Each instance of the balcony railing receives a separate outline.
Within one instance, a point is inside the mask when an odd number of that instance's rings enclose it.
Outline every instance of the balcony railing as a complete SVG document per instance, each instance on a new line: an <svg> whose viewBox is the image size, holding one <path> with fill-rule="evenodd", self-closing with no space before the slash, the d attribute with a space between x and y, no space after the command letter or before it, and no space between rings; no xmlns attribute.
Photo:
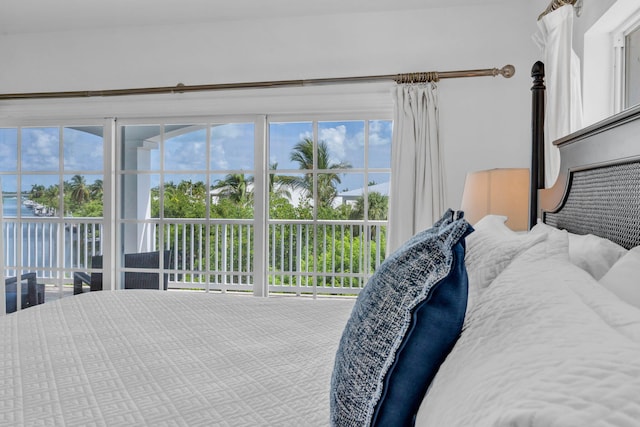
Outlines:
<svg viewBox="0 0 640 427"><path fill-rule="evenodd" d="M62 223L50 218L24 220L20 222L10 219L4 219L4 248L6 273L8 277L16 275L18 266L23 270L36 271L39 279L56 279L60 272L82 268L90 264L89 260L91 255L101 253L101 236L103 232L102 223L91 219L71 220L65 219ZM21 252L23 257L18 257Z"/></svg>
<svg viewBox="0 0 640 427"><path fill-rule="evenodd" d="M384 259L384 246L382 242L386 231L386 221L372 221L365 224L361 221L343 221L314 223L309 221L271 221L269 226L268 281L270 291L303 293L310 292L318 293L347 294L357 293L365 285L368 278Z"/></svg>
<svg viewBox="0 0 640 427"><path fill-rule="evenodd" d="M293 221L279 220L269 222L267 233L266 279L270 292L346 294L357 294L385 257L386 221ZM254 282L254 226L252 220L177 220L164 221L150 228L156 251L161 241L164 249L171 249L173 259L169 273L169 287L174 289L231 290L252 291ZM92 255L101 253L102 222L91 219L64 219L61 223L50 217L26 220L19 223L6 218L4 225L5 262L8 276L17 275L18 265L22 271L35 271L44 282L69 284L74 271L88 269ZM22 259L17 256L21 251Z"/></svg>

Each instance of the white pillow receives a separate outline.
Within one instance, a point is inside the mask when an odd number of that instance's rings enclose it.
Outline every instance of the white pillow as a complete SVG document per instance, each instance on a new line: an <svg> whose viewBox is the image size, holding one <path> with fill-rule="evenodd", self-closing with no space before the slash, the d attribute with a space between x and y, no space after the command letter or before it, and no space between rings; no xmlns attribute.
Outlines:
<svg viewBox="0 0 640 427"><path fill-rule="evenodd" d="M640 392L640 346L636 340L640 330L640 311L631 307L618 319L613 315L614 325L585 303L584 295L593 290L601 290L590 299L596 302L600 296L610 296L589 274L568 262L550 258L525 263L526 254L522 254L491 284L473 310L458 341L441 366L416 416L416 426L524 426L533 427L607 425L637 425L638 413L637 397ZM617 333L620 327L633 330ZM537 245L526 252L535 252ZM573 290L585 290L581 295Z"/></svg>
<svg viewBox="0 0 640 427"><path fill-rule="evenodd" d="M629 251L613 265L613 266L598 282L608 289L624 301L639 308L640 308L640 247L635 247Z"/></svg>
<svg viewBox="0 0 640 427"><path fill-rule="evenodd" d="M536 225L529 231L532 233L552 233L559 232L560 230L554 227L548 225L543 222L539 219L538 218Z"/></svg>
<svg viewBox="0 0 640 427"><path fill-rule="evenodd" d="M591 234L583 235L569 233L569 257L571 262L589 273L598 281L616 262L619 259L627 253L626 249L609 240ZM557 232L561 231L539 221L533 228L531 232L545 232L548 233Z"/></svg>
<svg viewBox="0 0 640 427"><path fill-rule="evenodd" d="M626 249L606 239L591 234L583 235L569 234L569 253L571 261L576 265L587 271L597 280L603 277L616 262L628 252Z"/></svg>
<svg viewBox="0 0 640 427"><path fill-rule="evenodd" d="M547 238L547 233L534 234L526 233L522 234L511 231L504 223L507 217L492 216L484 218L474 225L474 230L466 239L466 251L465 262L468 274L469 288L469 307L483 289L487 288L496 277L520 254L524 251Z"/></svg>
<svg viewBox="0 0 640 427"><path fill-rule="evenodd" d="M569 262L569 233L565 230L560 230L554 229L554 232L545 233L535 229L535 226L529 234L534 235L545 235L546 239L528 249L521 254L518 258L519 261L530 262L547 258L555 260L561 260Z"/></svg>
<svg viewBox="0 0 640 427"><path fill-rule="evenodd" d="M517 234L512 230L506 226L507 217L499 215L487 215L484 217L473 226L475 230L479 229L485 231L496 232L505 235L510 235Z"/></svg>

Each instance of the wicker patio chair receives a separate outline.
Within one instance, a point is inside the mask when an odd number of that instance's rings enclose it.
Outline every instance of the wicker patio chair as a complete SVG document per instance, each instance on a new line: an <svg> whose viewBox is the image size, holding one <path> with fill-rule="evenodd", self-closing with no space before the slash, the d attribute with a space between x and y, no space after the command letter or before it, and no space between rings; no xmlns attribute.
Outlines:
<svg viewBox="0 0 640 427"><path fill-rule="evenodd" d="M154 273L132 272L126 271L124 280L125 284L125 289L159 289L159 273ZM152 252L124 254L124 264L125 268L152 268L157 269L160 267L159 262L159 250ZM163 251L163 265L164 269L170 269L172 259L170 249ZM168 273L163 273L163 289L167 291L168 283Z"/></svg>
<svg viewBox="0 0 640 427"><path fill-rule="evenodd" d="M44 284L40 284L36 283L37 278L35 273L25 273L20 276L21 281L25 281L28 283L21 285L21 307L22 309L43 303L45 299L45 293ZM10 277L5 280L6 306L6 313L11 313L17 311L17 277Z"/></svg>
<svg viewBox="0 0 640 427"><path fill-rule="evenodd" d="M96 272L89 273L81 272L74 272L73 278L74 280L74 295L79 294L84 292L83 287L84 284L88 284L90 288L90 291L95 291L102 290L102 273ZM103 259L102 255L91 256L91 268L101 269L103 266Z"/></svg>
<svg viewBox="0 0 640 427"><path fill-rule="evenodd" d="M159 289L159 273L132 272L128 271L124 273L124 289ZM159 251L136 253L124 254L124 267L136 269L159 269ZM84 292L83 287L84 283L90 285L90 291L102 290L102 273L98 273L74 272L74 295L79 294ZM91 268L103 268L103 263L102 255L91 257ZM170 250L164 250L164 269L170 269L172 259ZM168 284L168 273L165 273L163 279L164 290L167 290Z"/></svg>

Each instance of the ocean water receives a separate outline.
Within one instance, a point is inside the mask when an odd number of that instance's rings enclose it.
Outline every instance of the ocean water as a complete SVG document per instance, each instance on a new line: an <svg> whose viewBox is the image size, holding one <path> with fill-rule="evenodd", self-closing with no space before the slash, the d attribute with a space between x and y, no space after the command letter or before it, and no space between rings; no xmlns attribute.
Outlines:
<svg viewBox="0 0 640 427"><path fill-rule="evenodd" d="M40 268L53 267L58 265L56 252L58 236L58 229L60 225L55 223L29 222L29 218L35 218L33 210L19 202L16 197L3 197L4 236L5 266L17 265L17 238L22 233L22 259L21 264L27 268L31 266ZM65 260L64 267L70 267L72 259L70 245L65 243L64 256ZM17 217L18 208L23 219L22 232L12 220ZM64 238L73 240L73 235L70 231L65 229ZM9 267L8 275L15 274Z"/></svg>
<svg viewBox="0 0 640 427"><path fill-rule="evenodd" d="M3 197L3 216L6 218L13 217L17 217L18 205L18 201L17 197ZM22 217L35 217L33 210L24 205L25 204L20 203L20 209Z"/></svg>

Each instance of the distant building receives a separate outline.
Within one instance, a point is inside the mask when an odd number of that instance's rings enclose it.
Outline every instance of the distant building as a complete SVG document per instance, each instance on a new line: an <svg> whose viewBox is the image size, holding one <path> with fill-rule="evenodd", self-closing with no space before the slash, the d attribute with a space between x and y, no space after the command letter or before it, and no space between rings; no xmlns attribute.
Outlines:
<svg viewBox="0 0 640 427"><path fill-rule="evenodd" d="M362 197L364 193L364 188L360 188L358 189L350 190L339 193L334 202L334 205L339 204L347 204L354 205L358 198ZM375 192L385 196L389 196L389 182L382 183L368 186L368 193L371 193Z"/></svg>
<svg viewBox="0 0 640 427"><path fill-rule="evenodd" d="M354 205L358 199L363 196L364 188L359 188L338 193L333 201L332 206L335 208L342 204ZM289 197L287 197L293 206L298 206L299 204L304 198L308 197L305 190L298 188L291 188ZM368 186L368 193L378 193L384 196L389 196L389 182L385 182L378 184ZM210 189L211 203L218 203L221 195L224 191L224 188ZM252 192L254 187L253 183L247 184L247 192ZM312 199L309 204L313 205Z"/></svg>

